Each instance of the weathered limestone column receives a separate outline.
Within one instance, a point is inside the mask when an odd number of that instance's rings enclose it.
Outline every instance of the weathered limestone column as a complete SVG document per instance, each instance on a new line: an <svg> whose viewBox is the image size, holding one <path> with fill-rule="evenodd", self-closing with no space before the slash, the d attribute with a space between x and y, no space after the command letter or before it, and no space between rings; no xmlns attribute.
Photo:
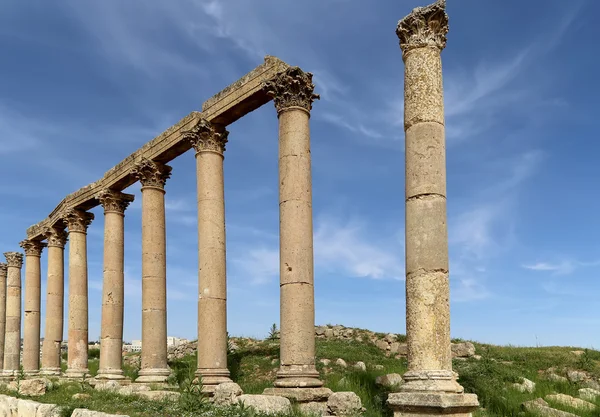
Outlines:
<svg viewBox="0 0 600 417"><path fill-rule="evenodd" d="M22 362L24 374L30 376L39 374L40 364L40 315L41 293L41 264L40 260L42 251L47 245L40 241L24 240L19 244L25 250L25 298L23 354Z"/></svg>
<svg viewBox="0 0 600 417"><path fill-rule="evenodd" d="M303 72L299 67L291 67L265 84L264 88L268 95L273 97L279 120L279 160L280 244L280 366L274 386L280 388L304 388L319 387L323 385L315 366L313 255L312 194L309 119L313 101L319 97L313 91L312 74ZM266 393L273 394L278 390L268 389Z"/></svg>
<svg viewBox="0 0 600 417"><path fill-rule="evenodd" d="M7 252L3 254L6 258L8 267L7 274L6 318L4 361L3 376L12 378L18 376L20 365L21 335L21 270L23 262L23 254L16 252Z"/></svg>
<svg viewBox="0 0 600 417"><path fill-rule="evenodd" d="M88 281L87 258L87 229L95 215L79 209L70 209L63 218L68 228L70 242L69 247L69 296L68 347L68 355L66 377L71 378L81 378L89 374L88 363Z"/></svg>
<svg viewBox="0 0 600 417"><path fill-rule="evenodd" d="M141 368L136 382L149 383L162 383L166 381L171 372L167 364L167 323L166 300L166 237L164 188L172 167L145 159L137 164L132 173L141 181L142 201L142 341Z"/></svg>
<svg viewBox="0 0 600 417"><path fill-rule="evenodd" d="M45 334L42 350L42 365L41 374L51 376L60 375L61 371L61 346L63 338L64 314L64 248L67 241L67 234L63 228L59 228L54 227L48 229L45 234L47 239L48 249L47 284L47 291L45 319Z"/></svg>
<svg viewBox="0 0 600 417"><path fill-rule="evenodd" d="M445 46L448 29L448 17L445 11L445 0L432 5L416 9L398 23L397 32L403 53L405 67L406 203L406 306L408 357L408 370L403 377L405 382L398 393L390 394L388 403L394 411L394 416L439 415L468 416L478 405L476 394L463 394L463 388L456 382L457 376L452 370L450 328L449 278L446 200L445 134L441 53Z"/></svg>
<svg viewBox="0 0 600 417"><path fill-rule="evenodd" d="M100 360L98 373L96 379L120 380L125 379L122 368L123 321L124 317L124 213L129 204L134 200L134 196L109 189L105 189L97 197L104 209L105 222L104 227L104 260L103 283Z"/></svg>
<svg viewBox="0 0 600 417"><path fill-rule="evenodd" d="M204 392L212 393L218 384L231 381L227 367L227 329L225 219L223 161L228 132L222 126L215 126L203 119L190 131L186 133L186 139L191 142L196 152L198 220L199 295L198 300L198 366L196 375L202 378Z"/></svg>
<svg viewBox="0 0 600 417"><path fill-rule="evenodd" d="M4 357L5 328L6 326L6 305L7 273L8 267L6 263L0 263L0 369L3 369Z"/></svg>

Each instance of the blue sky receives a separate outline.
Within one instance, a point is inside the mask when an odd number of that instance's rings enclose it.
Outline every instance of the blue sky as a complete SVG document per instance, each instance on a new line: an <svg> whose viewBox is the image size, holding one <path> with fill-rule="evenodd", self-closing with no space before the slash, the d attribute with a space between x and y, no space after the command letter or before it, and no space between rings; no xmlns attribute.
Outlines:
<svg viewBox="0 0 600 417"><path fill-rule="evenodd" d="M393 332L405 332L404 271L404 199L403 66L395 30L397 21L423 2L412 0L311 0L301 1L237 0L123 1L59 0L55 2L4 0L0 6L0 176L1 250L17 250L28 226L45 218L65 195L101 177L107 170L193 110L200 110L202 102L260 64L267 53L315 74L316 91L323 98L313 106L312 118L316 321ZM599 318L596 306L600 260L600 200L595 192L600 174L598 135L597 22L600 4L592 0L462 1L448 1L451 29L443 56L447 131L449 233L451 257L452 336L499 344L600 346ZM279 316L278 255L277 120L274 107L269 104L231 125L225 163L228 269L229 331L235 335L264 336ZM166 188L168 248L168 334L196 338L197 252L194 154L192 150L172 162L173 172ZM126 340L141 337L141 220L139 199L126 211ZM89 230L90 339L98 339L100 330L103 221L102 208L95 208L96 219ZM127 190L139 197L138 183ZM46 255L41 260L45 282Z"/></svg>

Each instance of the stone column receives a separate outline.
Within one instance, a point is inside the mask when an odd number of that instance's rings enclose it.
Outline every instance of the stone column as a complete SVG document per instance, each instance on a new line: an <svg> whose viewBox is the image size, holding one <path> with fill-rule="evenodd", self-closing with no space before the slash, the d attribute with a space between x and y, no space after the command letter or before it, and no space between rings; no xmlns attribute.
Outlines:
<svg viewBox="0 0 600 417"><path fill-rule="evenodd" d="M4 360L3 377L15 377L19 374L20 364L21 336L21 269L23 262L23 254L16 252L7 252L3 254L6 258L8 267L7 274L6 318Z"/></svg>
<svg viewBox="0 0 600 417"><path fill-rule="evenodd" d="M124 380L122 367L123 321L124 315L124 213L129 204L135 199L133 195L108 189L101 192L97 197L104 209L105 220L104 227L104 260L103 283L100 361L97 379Z"/></svg>
<svg viewBox="0 0 600 417"><path fill-rule="evenodd" d="M468 416L478 405L476 394L463 394L463 388L456 382L457 376L452 370L450 328L449 280L446 196L445 135L441 52L445 48L448 29L448 17L445 11L445 0L432 5L415 9L398 23L397 31L405 65L405 139L406 177L406 309L408 357L408 370L403 377L405 382L398 393L390 394L388 403L394 411L394 416L438 415L442 414Z"/></svg>
<svg viewBox="0 0 600 417"><path fill-rule="evenodd" d="M87 259L87 229L95 215L79 209L70 209L63 218L68 227L70 243L69 248L69 296L68 347L68 355L66 377L71 378L82 378L89 374L88 363L88 282Z"/></svg>
<svg viewBox="0 0 600 417"><path fill-rule="evenodd" d="M226 253L223 160L228 133L222 126L214 126L205 120L201 120L192 130L186 133L186 137L192 144L196 152L198 223L199 292L198 301L198 366L196 375L202 378L204 392L212 393L218 384L231 381L227 367L227 350Z"/></svg>
<svg viewBox="0 0 600 417"><path fill-rule="evenodd" d="M147 383L165 383L171 372L167 364L167 330L166 295L166 239L164 186L170 175L171 167L144 158L134 169L133 174L141 181L142 201L142 341L141 368L136 382Z"/></svg>
<svg viewBox="0 0 600 417"><path fill-rule="evenodd" d="M43 248L47 246L46 243L30 240L25 240L19 243L25 252L25 298L23 354L22 364L25 375L30 376L39 374L40 364L40 314L41 292L41 264L40 259Z"/></svg>
<svg viewBox="0 0 600 417"><path fill-rule="evenodd" d="M313 93L312 74L303 72L299 67L291 67L265 84L264 89L269 96L273 97L279 120L279 187L280 233L280 366L274 386L280 388L304 388L319 387L323 385L315 366L313 255L312 195L309 120L313 101L319 97ZM277 390L269 389L266 393L275 394Z"/></svg>
<svg viewBox="0 0 600 417"><path fill-rule="evenodd" d="M61 371L61 346L63 339L64 315L64 248L67 241L67 234L63 227L54 227L48 229L45 234L47 239L48 249L47 284L47 295L46 302L44 342L42 348L42 366L41 373L44 375L60 375Z"/></svg>
<svg viewBox="0 0 600 417"><path fill-rule="evenodd" d="M0 263L0 369L3 369L4 357L4 350L6 319L6 306L7 274L8 267L6 263Z"/></svg>

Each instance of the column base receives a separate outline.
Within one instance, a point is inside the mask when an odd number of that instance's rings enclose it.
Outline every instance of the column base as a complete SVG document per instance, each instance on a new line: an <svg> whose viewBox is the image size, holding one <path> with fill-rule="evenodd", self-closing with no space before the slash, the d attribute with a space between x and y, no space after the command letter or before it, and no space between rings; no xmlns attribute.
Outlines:
<svg viewBox="0 0 600 417"><path fill-rule="evenodd" d="M25 377L38 377L40 374L40 370L24 370L24 373Z"/></svg>
<svg viewBox="0 0 600 417"><path fill-rule="evenodd" d="M89 369L67 369L63 376L64 378L69 379L78 379L91 378L91 374L89 373Z"/></svg>
<svg viewBox="0 0 600 417"><path fill-rule="evenodd" d="M324 386L324 382L319 379L320 376L314 365L285 365L280 367L279 371L277 372L276 379L274 386L278 388L316 388Z"/></svg>
<svg viewBox="0 0 600 417"><path fill-rule="evenodd" d="M20 371L16 370L3 370L0 374L0 379L7 380L12 380L17 379L20 373Z"/></svg>
<svg viewBox="0 0 600 417"><path fill-rule="evenodd" d="M139 371L139 375L135 382L138 383L166 383L168 379L171 374L171 370L167 368L157 369L159 368L146 368L148 369L143 369Z"/></svg>
<svg viewBox="0 0 600 417"><path fill-rule="evenodd" d="M263 395L267 395L284 397L299 403L320 402L324 402L326 403L330 395L333 394L332 389L322 387L320 388L266 388L263 393Z"/></svg>
<svg viewBox="0 0 600 417"><path fill-rule="evenodd" d="M40 372L41 375L46 376L60 376L61 374L61 368L42 368Z"/></svg>
<svg viewBox="0 0 600 417"><path fill-rule="evenodd" d="M395 417L413 417L434 416L445 415L443 416L471 417L471 413L476 410L479 406L476 394L437 393L429 392L400 392L389 394L387 402L388 406L392 409Z"/></svg>
<svg viewBox="0 0 600 417"><path fill-rule="evenodd" d="M197 377L194 381L194 383L202 383L202 392L212 396L217 386L222 383L233 382L230 378L230 373L228 369L214 369L200 368L196 370L195 374Z"/></svg>
<svg viewBox="0 0 600 417"><path fill-rule="evenodd" d="M97 380L112 380L117 381L128 380L128 378L124 375L123 370L117 369L101 369L103 370L99 370L95 378Z"/></svg>

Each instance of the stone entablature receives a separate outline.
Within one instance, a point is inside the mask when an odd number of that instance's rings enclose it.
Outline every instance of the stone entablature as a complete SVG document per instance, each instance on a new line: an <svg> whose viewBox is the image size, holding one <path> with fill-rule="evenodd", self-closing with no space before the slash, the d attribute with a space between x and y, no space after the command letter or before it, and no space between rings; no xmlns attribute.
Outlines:
<svg viewBox="0 0 600 417"><path fill-rule="evenodd" d="M166 163L189 150L192 146L189 140L184 139L184 133L189 131L203 119L214 124L225 126L234 122L244 115L258 108L272 99L262 90L263 82L270 80L279 73L288 69L289 65L275 57L267 56L264 63L211 98L205 101L202 107L202 112L193 111L177 123L133 153L107 172L102 178L65 197L46 219L28 228L27 233L27 239L40 240L45 239L47 230L62 221L63 213L74 208L88 210L101 204L96 197L104 189L122 190L135 183L137 179L132 173L135 164L145 159Z"/></svg>

